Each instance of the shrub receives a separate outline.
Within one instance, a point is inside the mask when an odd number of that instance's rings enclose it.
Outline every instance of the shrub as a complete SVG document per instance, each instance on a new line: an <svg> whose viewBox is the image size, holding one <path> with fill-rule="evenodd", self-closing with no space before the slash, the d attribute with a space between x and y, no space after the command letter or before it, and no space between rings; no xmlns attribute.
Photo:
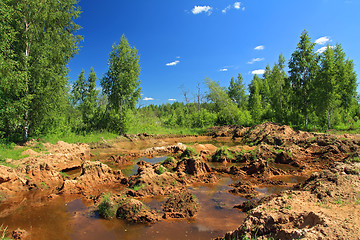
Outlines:
<svg viewBox="0 0 360 240"><path fill-rule="evenodd" d="M188 147L187 147L183 153L182 153L180 157L181 159L187 157L193 157L198 155L195 150L195 149Z"/></svg>
<svg viewBox="0 0 360 240"><path fill-rule="evenodd" d="M105 219L110 219L114 217L117 210L117 206L114 203L110 198L111 197L111 193L109 192L104 195L103 196L101 203L98 206L98 212L100 216L101 217Z"/></svg>

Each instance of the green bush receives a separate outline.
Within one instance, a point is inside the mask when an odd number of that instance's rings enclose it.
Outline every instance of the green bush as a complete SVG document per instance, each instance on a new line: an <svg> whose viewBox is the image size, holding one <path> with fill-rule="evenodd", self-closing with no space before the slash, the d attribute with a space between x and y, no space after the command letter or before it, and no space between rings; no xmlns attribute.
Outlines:
<svg viewBox="0 0 360 240"><path fill-rule="evenodd" d="M181 159L187 157L193 157L198 155L194 148L188 147L187 147L183 153L182 153L180 157Z"/></svg>
<svg viewBox="0 0 360 240"><path fill-rule="evenodd" d="M110 219L114 217L116 213L117 209L117 207L110 198L111 197L111 193L109 192L104 195L103 196L101 203L98 206L98 212L100 216L101 217L105 219Z"/></svg>

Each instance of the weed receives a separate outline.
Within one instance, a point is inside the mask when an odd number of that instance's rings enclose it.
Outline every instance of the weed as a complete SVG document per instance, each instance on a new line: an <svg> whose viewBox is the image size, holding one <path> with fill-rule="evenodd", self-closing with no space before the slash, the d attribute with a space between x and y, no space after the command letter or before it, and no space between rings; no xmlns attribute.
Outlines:
<svg viewBox="0 0 360 240"><path fill-rule="evenodd" d="M180 157L181 159L187 157L193 157L198 155L195 150L194 148L188 147L187 147L183 153L182 153Z"/></svg>
<svg viewBox="0 0 360 240"><path fill-rule="evenodd" d="M212 160L215 162L221 162L225 160L235 159L234 158L234 157L229 151L227 148L228 147L222 147L218 149L217 150L213 156L212 155Z"/></svg>
<svg viewBox="0 0 360 240"><path fill-rule="evenodd" d="M11 238L6 237L7 227L8 229L7 225L4 229L3 223L0 227L1 236L0 234L0 240L11 240Z"/></svg>
<svg viewBox="0 0 360 240"><path fill-rule="evenodd" d="M111 201L110 196L111 198L111 193L109 192L104 195L103 196L101 203L98 206L98 212L101 217L106 219L110 219L114 217L117 209L117 206Z"/></svg>
<svg viewBox="0 0 360 240"><path fill-rule="evenodd" d="M68 178L69 176L67 173L60 171L60 174L65 177Z"/></svg>
<svg viewBox="0 0 360 240"><path fill-rule="evenodd" d="M46 189L50 189L49 188L45 182L41 182L42 187Z"/></svg>
<svg viewBox="0 0 360 240"><path fill-rule="evenodd" d="M168 156L161 164L163 165L170 164L175 162L174 158L170 156Z"/></svg>
<svg viewBox="0 0 360 240"><path fill-rule="evenodd" d="M160 165L158 169L156 171L157 174L160 175L167 171L167 168L163 167L165 166Z"/></svg>
<svg viewBox="0 0 360 240"><path fill-rule="evenodd" d="M145 182L144 184L135 185L131 188L135 191L137 191L145 187L146 186Z"/></svg>

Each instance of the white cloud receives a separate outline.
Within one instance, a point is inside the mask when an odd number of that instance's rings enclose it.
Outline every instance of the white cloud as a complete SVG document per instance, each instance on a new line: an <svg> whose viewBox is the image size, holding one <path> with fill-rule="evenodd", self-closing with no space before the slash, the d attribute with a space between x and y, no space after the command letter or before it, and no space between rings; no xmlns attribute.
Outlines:
<svg viewBox="0 0 360 240"><path fill-rule="evenodd" d="M255 46L254 50L264 50L265 47L262 45L260 45L256 47Z"/></svg>
<svg viewBox="0 0 360 240"><path fill-rule="evenodd" d="M225 72L229 70L227 68L223 68L218 71Z"/></svg>
<svg viewBox="0 0 360 240"><path fill-rule="evenodd" d="M245 7L242 7L242 11L245 11Z"/></svg>
<svg viewBox="0 0 360 240"><path fill-rule="evenodd" d="M329 40L330 42L330 38L326 36L324 37L319 38L314 42L317 44L322 45L326 44Z"/></svg>
<svg viewBox="0 0 360 240"><path fill-rule="evenodd" d="M235 2L234 5L235 10L236 9L240 9L241 3L242 2Z"/></svg>
<svg viewBox="0 0 360 240"><path fill-rule="evenodd" d="M250 64L254 64L255 62L259 62L264 60L264 58L253 58L252 60L247 63Z"/></svg>
<svg viewBox="0 0 360 240"><path fill-rule="evenodd" d="M325 47L322 47L315 52L317 53L322 53L326 51L327 47L328 46L323 46ZM333 46L329 46L329 48L335 48Z"/></svg>
<svg viewBox="0 0 360 240"><path fill-rule="evenodd" d="M263 69L260 69L252 71L252 74L261 75L265 73L265 70Z"/></svg>
<svg viewBox="0 0 360 240"><path fill-rule="evenodd" d="M143 100L146 101L154 100L154 98L148 97L144 97Z"/></svg>
<svg viewBox="0 0 360 240"><path fill-rule="evenodd" d="M178 99L168 99L168 101L176 101Z"/></svg>
<svg viewBox="0 0 360 240"><path fill-rule="evenodd" d="M180 56L175 57L178 59L180 59Z"/></svg>
<svg viewBox="0 0 360 240"><path fill-rule="evenodd" d="M227 11L231 9L231 5L229 5L224 9L223 8L222 13L226 14Z"/></svg>
<svg viewBox="0 0 360 240"><path fill-rule="evenodd" d="M180 61L177 60L166 64L166 66L173 66L177 65Z"/></svg>
<svg viewBox="0 0 360 240"><path fill-rule="evenodd" d="M203 12L208 13L210 16L212 9L212 7L208 6L193 6L195 7L191 10L193 14L199 14Z"/></svg>

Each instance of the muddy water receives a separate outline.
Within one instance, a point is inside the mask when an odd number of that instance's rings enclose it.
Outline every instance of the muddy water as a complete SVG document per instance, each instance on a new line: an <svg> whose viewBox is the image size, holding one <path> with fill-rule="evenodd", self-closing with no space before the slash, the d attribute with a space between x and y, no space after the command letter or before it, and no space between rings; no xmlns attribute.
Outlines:
<svg viewBox="0 0 360 240"><path fill-rule="evenodd" d="M246 200L227 191L231 189L228 185L239 180L224 176L217 184L195 184L189 187L189 191L196 196L200 204L200 208L196 217L184 220L164 220L153 225L135 224L129 224L119 219L107 220L99 218L93 206L81 199L69 200L62 196L56 197L51 200L47 199L46 194L41 192L34 192L16 202L0 205L0 225L8 226L9 231L19 228L25 229L32 234L29 239L44 240L62 240L123 239L127 240L140 239L210 239L222 236L227 232L236 229L243 221L246 215L232 206L240 204ZM165 142L154 143L150 142L145 144L127 143L129 146L122 145L111 149L99 149L93 158L95 160L104 160L113 154L120 154L122 150L143 149L155 146L163 146L178 143L174 140ZM167 156L148 158L144 157L139 159L133 160L133 164L125 167L111 166L117 169L121 169L124 174L128 176L135 174L138 167L136 163L141 160L151 163L156 163L165 160ZM210 138L199 138L191 137L187 139L180 139L184 144L195 143L203 144L208 143L218 146L232 146L238 143L229 143L230 140L214 141ZM146 204L157 211L162 212L161 204L166 201L166 197L140 199ZM256 189L264 194L278 193L287 188L281 186L261 187ZM303 179L291 176L280 176L278 180L293 183L303 181ZM66 173L72 177L80 173L77 168ZM286 167L278 165L279 168ZM211 166L216 167L215 163Z"/></svg>
<svg viewBox="0 0 360 240"><path fill-rule="evenodd" d="M92 207L79 199L66 203L65 199L61 196L49 201L44 205L37 203L34 198L14 206L6 206L17 209L11 214L0 217L0 224L4 223L11 230L15 229L19 227L32 233L30 239L45 240L51 239L58 240L71 239L77 240L84 239L130 239L210 239L222 235L226 232L235 229L244 220L245 214L232 207L246 200L227 192L230 188L227 185L233 182L231 178L224 178L216 184L199 184L189 187L189 191L196 196L200 204L200 208L198 214L195 218L184 220L166 220L152 225L134 224L128 224L119 219L107 220L100 219ZM167 199L163 197L142 199L146 204L157 210L161 211L161 203Z"/></svg>

